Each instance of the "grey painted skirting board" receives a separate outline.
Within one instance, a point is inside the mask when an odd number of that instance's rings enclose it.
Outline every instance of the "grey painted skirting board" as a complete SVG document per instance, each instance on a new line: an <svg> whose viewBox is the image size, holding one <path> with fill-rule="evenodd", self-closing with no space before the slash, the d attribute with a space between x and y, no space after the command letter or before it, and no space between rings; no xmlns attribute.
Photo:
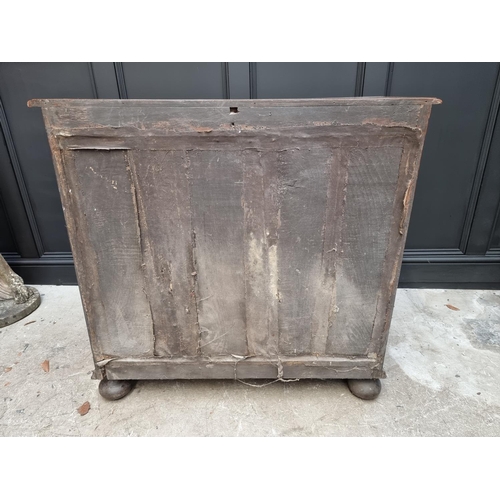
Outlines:
<svg viewBox="0 0 500 500"><path fill-rule="evenodd" d="M487 256L464 255L457 251L427 252L414 250L405 252L405 256L400 276L399 287L404 288L464 288L487 289L500 289L500 252L490 252ZM46 253L42 258L23 258L16 254L3 254L15 272L22 276L27 284L47 284L70 285L77 284L72 255L68 253Z"/></svg>
<svg viewBox="0 0 500 500"><path fill-rule="evenodd" d="M77 284L76 276L72 254L68 252L63 252L59 253L47 253L39 258L22 258L18 254L10 253L3 254L6 260L13 270L23 278L26 284L43 284L72 285Z"/></svg>
<svg viewBox="0 0 500 500"><path fill-rule="evenodd" d="M500 289L500 252L494 251L490 252L486 255L465 255L458 249L447 249L439 250L409 250L405 251L399 283L399 288L449 288Z"/></svg>

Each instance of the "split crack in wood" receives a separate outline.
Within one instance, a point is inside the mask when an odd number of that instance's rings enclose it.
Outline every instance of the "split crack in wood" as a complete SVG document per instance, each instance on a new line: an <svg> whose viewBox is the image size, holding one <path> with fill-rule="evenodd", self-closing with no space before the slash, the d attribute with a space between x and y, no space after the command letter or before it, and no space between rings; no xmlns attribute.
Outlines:
<svg viewBox="0 0 500 500"><path fill-rule="evenodd" d="M108 364L110 362L114 360L120 359L117 357L113 357L111 358L106 359L96 362L95 364L96 366L101 368Z"/></svg>

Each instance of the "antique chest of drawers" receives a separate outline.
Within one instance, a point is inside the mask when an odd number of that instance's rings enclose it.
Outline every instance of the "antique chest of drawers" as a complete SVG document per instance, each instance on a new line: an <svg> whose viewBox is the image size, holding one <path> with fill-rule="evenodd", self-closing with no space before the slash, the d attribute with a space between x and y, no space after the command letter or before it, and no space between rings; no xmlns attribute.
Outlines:
<svg viewBox="0 0 500 500"><path fill-rule="evenodd" d="M115 400L126 394L136 379L347 379L353 393L368 400L379 394L386 345L420 159L432 105L441 101L430 98L334 98L286 100L31 100L29 106L41 106L53 156L95 363L95 377L101 379L101 395Z"/></svg>

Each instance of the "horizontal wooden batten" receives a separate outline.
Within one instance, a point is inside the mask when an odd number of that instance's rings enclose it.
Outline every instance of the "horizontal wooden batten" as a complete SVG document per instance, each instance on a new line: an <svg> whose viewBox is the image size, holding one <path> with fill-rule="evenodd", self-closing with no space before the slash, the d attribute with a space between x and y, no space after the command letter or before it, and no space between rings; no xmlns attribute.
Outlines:
<svg viewBox="0 0 500 500"><path fill-rule="evenodd" d="M114 98L112 103L105 99L33 99L28 102L28 107L80 107L91 108L115 107L115 103L121 107L183 107L188 103L191 109L198 107L225 107L231 104L249 105L257 107L310 106L367 106L371 105L384 106L407 104L423 105L428 104L442 104L441 100L436 98L416 97L346 97L344 98L287 99L262 99L254 100L228 99L198 100L164 99L160 100L152 99L125 99L119 100Z"/></svg>
<svg viewBox="0 0 500 500"><path fill-rule="evenodd" d="M218 151L222 150L239 152L243 150L256 149L263 151L274 151L294 148L309 150L319 147L340 148L348 148L369 147L371 138L376 135L380 143L374 149L418 141L418 132L398 127L358 127L354 126L346 127L327 126L295 129L291 131L282 129L265 137L256 130L242 129L235 125L231 131L206 133L188 132L167 136L152 136L132 137L134 131L130 131L129 137L115 137L112 130L108 134L103 130L98 132L101 136L88 137L80 136L59 138L59 143L62 149L73 150L99 150L103 151L145 149L152 151L186 151L195 150ZM279 135L285 131L292 136L287 139Z"/></svg>
<svg viewBox="0 0 500 500"><path fill-rule="evenodd" d="M208 358L148 359L133 358L111 360L101 368L97 368L94 374L94 378L102 378L104 374L109 380L116 380L139 379L143 380L154 379L232 379L236 380L255 379L309 379L313 378L328 379L365 378L385 378L380 361L372 358L325 358L310 356L303 356L272 358L257 357L245 359L241 357L216 356Z"/></svg>

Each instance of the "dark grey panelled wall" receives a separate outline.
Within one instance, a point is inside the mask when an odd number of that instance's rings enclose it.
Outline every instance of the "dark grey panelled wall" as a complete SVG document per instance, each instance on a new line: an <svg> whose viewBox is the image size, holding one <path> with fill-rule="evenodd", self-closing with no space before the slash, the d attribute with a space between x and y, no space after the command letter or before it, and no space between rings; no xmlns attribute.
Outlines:
<svg viewBox="0 0 500 500"><path fill-rule="evenodd" d="M439 97L444 103L433 109L423 157L400 282L401 286L500 287L500 121L498 117L500 102L499 63L0 63L0 250L15 270L31 283L75 283L74 269L51 159L40 110L27 108L26 101L32 98L197 98L217 99L370 96L375 95Z"/></svg>

